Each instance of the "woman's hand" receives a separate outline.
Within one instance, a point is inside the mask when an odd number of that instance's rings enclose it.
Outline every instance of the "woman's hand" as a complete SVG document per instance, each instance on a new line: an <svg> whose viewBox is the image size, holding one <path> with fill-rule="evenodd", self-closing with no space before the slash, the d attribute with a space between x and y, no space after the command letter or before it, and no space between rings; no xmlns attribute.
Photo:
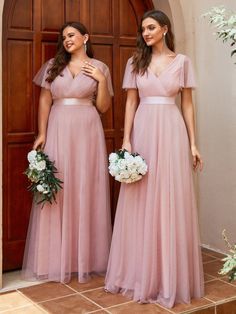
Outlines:
<svg viewBox="0 0 236 314"><path fill-rule="evenodd" d="M33 149L36 150L38 149L43 150L44 147L46 142L46 136L44 135L38 135L35 141L34 140Z"/></svg>
<svg viewBox="0 0 236 314"><path fill-rule="evenodd" d="M196 171L199 169L201 171L203 168L203 161L199 152L196 146L191 146L191 152L193 160L193 170Z"/></svg>
<svg viewBox="0 0 236 314"><path fill-rule="evenodd" d="M89 76L93 78L98 82L100 82L106 80L105 76L104 75L101 71L101 70L96 67L90 63L89 62L85 62L81 70L84 74Z"/></svg>
<svg viewBox="0 0 236 314"><path fill-rule="evenodd" d="M124 149L128 151L130 154L132 149L131 147L131 143L129 142L123 142L122 146L122 150L124 150Z"/></svg>

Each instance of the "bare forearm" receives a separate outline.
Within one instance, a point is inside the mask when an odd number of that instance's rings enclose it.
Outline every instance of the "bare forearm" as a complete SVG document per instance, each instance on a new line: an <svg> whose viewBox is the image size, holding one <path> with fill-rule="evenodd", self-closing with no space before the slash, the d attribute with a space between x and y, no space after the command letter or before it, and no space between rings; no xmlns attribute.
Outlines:
<svg viewBox="0 0 236 314"><path fill-rule="evenodd" d="M111 97L108 89L107 82L106 78L104 77L103 79L98 82L98 88L96 102L96 106L98 110L102 113L106 112L109 108L111 104Z"/></svg>
<svg viewBox="0 0 236 314"><path fill-rule="evenodd" d="M125 115L124 134L123 143L130 143L131 132L132 130L135 113L137 108L138 100L138 95L137 90L133 89L129 89L127 93L127 98L125 111Z"/></svg>
<svg viewBox="0 0 236 314"><path fill-rule="evenodd" d="M194 109L192 104L186 104L188 105L184 105L182 108L183 117L186 125L189 139L190 145L190 147L196 146L195 126L195 122Z"/></svg>
<svg viewBox="0 0 236 314"><path fill-rule="evenodd" d="M42 90L40 96L39 102L38 117L38 131L39 135L46 135L48 120L51 107L52 100L50 92L45 90Z"/></svg>

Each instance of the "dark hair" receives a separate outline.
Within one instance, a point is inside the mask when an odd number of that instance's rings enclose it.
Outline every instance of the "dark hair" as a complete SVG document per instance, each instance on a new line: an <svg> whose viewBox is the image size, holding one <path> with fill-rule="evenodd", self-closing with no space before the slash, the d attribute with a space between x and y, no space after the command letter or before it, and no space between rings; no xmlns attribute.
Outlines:
<svg viewBox="0 0 236 314"><path fill-rule="evenodd" d="M76 29L83 35L88 34L88 32L86 28L82 23L78 22L66 22L61 28L59 34L57 48L57 52L55 56L54 61L52 65L48 71L48 77L45 79L50 83L60 74L69 62L71 58L71 54L66 51L63 45L63 32L66 27L72 27ZM88 57L92 58L93 56L93 52L91 43L90 38L89 38L86 43L87 48L86 53Z"/></svg>
<svg viewBox="0 0 236 314"><path fill-rule="evenodd" d="M140 24L138 30L136 46L136 50L133 56L133 72L135 73L139 73L142 75L145 73L151 61L152 49L152 47L147 46L143 38L142 33L142 25L143 21L147 18L151 18L155 20L159 23L161 27L167 26L168 30L165 37L166 44L168 48L172 51L175 51L174 42L174 36L172 32L171 25L170 21L168 17L164 12L157 10L150 10L152 11L147 11L143 16L140 22Z"/></svg>

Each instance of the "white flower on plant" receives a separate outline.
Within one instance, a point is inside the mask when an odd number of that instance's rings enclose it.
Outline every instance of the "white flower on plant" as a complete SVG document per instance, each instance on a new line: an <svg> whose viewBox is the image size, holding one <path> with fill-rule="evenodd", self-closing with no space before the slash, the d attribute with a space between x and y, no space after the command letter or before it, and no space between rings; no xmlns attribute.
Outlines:
<svg viewBox="0 0 236 314"><path fill-rule="evenodd" d="M35 150L33 150L29 152L27 156L27 158L30 164L31 163L32 163L36 161L37 151Z"/></svg>

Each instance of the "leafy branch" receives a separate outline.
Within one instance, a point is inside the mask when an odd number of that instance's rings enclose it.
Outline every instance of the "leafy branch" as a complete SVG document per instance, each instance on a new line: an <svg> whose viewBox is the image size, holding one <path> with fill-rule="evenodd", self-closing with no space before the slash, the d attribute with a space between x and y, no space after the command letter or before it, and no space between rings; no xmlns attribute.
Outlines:
<svg viewBox="0 0 236 314"><path fill-rule="evenodd" d="M229 41L232 48L231 56L232 58L235 53L236 55L236 45L235 47L236 39L236 13L229 11L228 11L223 5L218 7L214 7L209 11L201 16L209 18L209 23L213 25L217 30L214 34L215 35L225 43Z"/></svg>

